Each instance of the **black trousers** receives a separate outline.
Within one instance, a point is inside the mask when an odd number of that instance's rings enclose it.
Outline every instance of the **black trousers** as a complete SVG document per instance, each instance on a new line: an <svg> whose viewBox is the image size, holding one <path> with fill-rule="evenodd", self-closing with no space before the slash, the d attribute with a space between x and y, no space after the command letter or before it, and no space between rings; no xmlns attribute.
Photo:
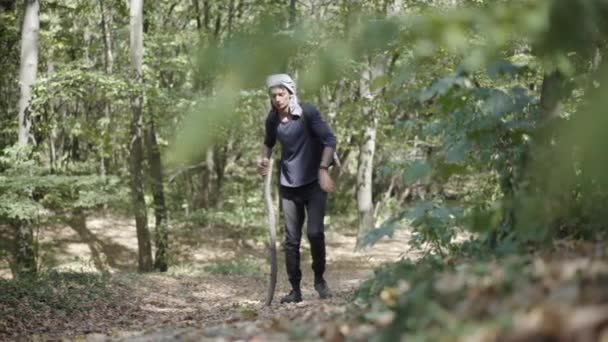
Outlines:
<svg viewBox="0 0 608 342"><path fill-rule="evenodd" d="M325 238L324 231L324 220L327 198L327 193L322 190L317 181L310 184L295 188L281 187L281 198L284 215L285 225L285 246L286 268L289 280L294 289L299 289L301 279L300 258L300 247L302 231L302 226L307 215L307 236L311 246L312 264L312 268L316 279L322 279L326 264Z"/></svg>

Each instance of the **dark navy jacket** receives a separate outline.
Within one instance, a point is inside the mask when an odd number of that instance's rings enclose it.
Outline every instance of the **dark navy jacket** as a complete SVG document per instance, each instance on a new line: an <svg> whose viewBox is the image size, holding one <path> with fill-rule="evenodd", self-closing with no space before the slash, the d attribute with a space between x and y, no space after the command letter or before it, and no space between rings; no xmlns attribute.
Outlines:
<svg viewBox="0 0 608 342"><path fill-rule="evenodd" d="M318 180L318 174L323 148L327 146L336 149L336 137L330 128L323 120L319 112L314 106L307 104L301 104L306 120L299 116L292 116L292 120L282 123L277 112L271 109L266 120L264 144L269 148L273 149L277 139L281 144L281 168L280 185L287 187L298 187L310 184Z"/></svg>

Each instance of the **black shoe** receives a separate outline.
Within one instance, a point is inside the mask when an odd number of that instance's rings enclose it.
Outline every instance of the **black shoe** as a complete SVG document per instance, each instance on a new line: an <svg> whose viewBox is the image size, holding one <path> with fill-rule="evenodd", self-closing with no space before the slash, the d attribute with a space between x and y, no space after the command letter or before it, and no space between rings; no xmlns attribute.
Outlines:
<svg viewBox="0 0 608 342"><path fill-rule="evenodd" d="M291 289L290 293L282 298L281 298L280 302L281 304L286 303L298 303L302 301L302 296L300 291L292 290Z"/></svg>
<svg viewBox="0 0 608 342"><path fill-rule="evenodd" d="M327 285L326 281L322 279L319 281L315 281L314 287L315 289L318 293L320 298L323 299L331 298L333 296L330 290Z"/></svg>

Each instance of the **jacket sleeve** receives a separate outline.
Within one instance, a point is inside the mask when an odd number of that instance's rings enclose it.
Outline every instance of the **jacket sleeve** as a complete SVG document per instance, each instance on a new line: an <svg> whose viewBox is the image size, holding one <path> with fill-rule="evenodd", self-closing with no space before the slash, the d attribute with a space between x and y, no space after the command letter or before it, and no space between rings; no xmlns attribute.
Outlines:
<svg viewBox="0 0 608 342"><path fill-rule="evenodd" d="M268 115L265 122L265 132L264 145L270 149L271 149L275 146L276 142L276 136L277 120L274 118L272 110Z"/></svg>

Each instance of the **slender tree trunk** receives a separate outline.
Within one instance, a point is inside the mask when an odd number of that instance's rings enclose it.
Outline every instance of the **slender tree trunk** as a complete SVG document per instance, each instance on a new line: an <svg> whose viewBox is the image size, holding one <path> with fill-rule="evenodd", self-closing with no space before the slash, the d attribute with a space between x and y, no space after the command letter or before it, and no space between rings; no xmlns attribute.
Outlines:
<svg viewBox="0 0 608 342"><path fill-rule="evenodd" d="M296 18L297 14L296 7L296 0L290 0L289 7L289 17L288 28L291 29L295 26Z"/></svg>
<svg viewBox="0 0 608 342"><path fill-rule="evenodd" d="M363 105L362 114L367 120L367 124L360 147L358 171L357 176L357 199L359 215L359 228L357 238L357 248L361 248L363 244L363 239L374 227L373 178L373 170L374 156L376 144L376 135L378 123L378 119L376 111L372 107L375 98L379 93L378 89L372 92L370 87L373 80L384 73L385 58L380 56L375 59L370 57L360 80L360 91L361 97L366 103Z"/></svg>
<svg viewBox="0 0 608 342"><path fill-rule="evenodd" d="M214 160L215 182L214 193L213 198L213 202L216 208L222 208L222 189L227 159L228 149L226 146L220 148L216 146L215 150L213 154Z"/></svg>
<svg viewBox="0 0 608 342"><path fill-rule="evenodd" d="M202 28L201 15L199 0L192 0L193 5L195 14L195 18L197 25L197 30L200 32Z"/></svg>
<svg viewBox="0 0 608 342"><path fill-rule="evenodd" d="M230 0L229 2L228 13L228 24L227 22L228 35L229 37L232 33L232 30L233 22L235 14L235 5L234 0Z"/></svg>
<svg viewBox="0 0 608 342"><path fill-rule="evenodd" d="M18 145L22 147L27 147L30 141L31 122L28 117L28 110L32 93L32 86L36 80L38 61L38 42L39 20L39 2L36 0L27 0L25 3L25 12L22 30L20 75L21 93L18 106ZM36 254L34 241L33 226L31 223L25 220L14 222L15 233L14 250L15 264L15 274L18 276L22 274L36 272Z"/></svg>
<svg viewBox="0 0 608 342"><path fill-rule="evenodd" d="M546 119L560 115L561 109L562 89L564 80L560 72L556 70L550 72L546 72L544 75L543 82L541 88L541 95L540 99L541 111L544 120Z"/></svg>
<svg viewBox="0 0 608 342"><path fill-rule="evenodd" d="M107 8L109 13L106 17L106 9L104 5L104 0L99 0L99 4L101 15L105 54L104 59L105 67L105 71L108 76L112 75L114 60L112 42L112 16L111 9ZM105 176L107 172L109 159L107 155L112 155L111 147L115 145L114 143L110 144L107 135L111 135L115 137L109 128L112 127L111 103L107 98L104 102L104 117L106 121L106 126L103 134L106 139L103 139L100 159L101 159L101 175Z"/></svg>
<svg viewBox="0 0 608 342"><path fill-rule="evenodd" d="M52 173L54 173L57 167L56 164L57 156L57 152L55 142L57 139L57 129L54 124L50 131L49 142L49 164L51 172Z"/></svg>
<svg viewBox="0 0 608 342"><path fill-rule="evenodd" d="M21 95L19 100L18 117L18 142L19 146L27 146L30 139L31 122L28 116L28 111L32 93L32 87L36 79L38 62L38 43L39 21L39 0L25 0L26 7L22 30L20 79L21 89Z"/></svg>
<svg viewBox="0 0 608 342"><path fill-rule="evenodd" d="M360 80L360 94L362 99L366 102L363 106L363 115L367 120L368 124L365 130L362 143L360 147L358 172L357 177L357 198L359 214L359 229L357 237L357 248L362 248L364 238L374 227L373 176L373 172L374 156L376 144L376 137L378 122L377 109L372 108L377 96L385 91L385 87L372 90L371 87L372 82L377 78L384 75L390 74L397 58L399 54L393 54L392 59L384 55L369 56L367 64ZM393 16L398 14L402 5L402 0L388 0L385 4L386 16Z"/></svg>
<svg viewBox="0 0 608 342"><path fill-rule="evenodd" d="M203 209L207 209L209 206L209 199L208 184L210 183L209 174L205 162L205 166L201 169L200 174L200 187L198 191L198 197L197 195L198 200L196 204L196 208Z"/></svg>
<svg viewBox="0 0 608 342"><path fill-rule="evenodd" d="M154 268L162 272L168 271L168 221L167 208L165 202L163 179L163 170L161 156L156 136L154 120L151 118L147 131L147 148L153 195L155 216L155 244L156 248Z"/></svg>
<svg viewBox="0 0 608 342"><path fill-rule="evenodd" d="M112 34L113 16L111 9L104 6L104 0L99 0L100 9L102 18L102 29L104 38L105 58L105 68L106 74L111 75L113 72L114 57L113 50ZM108 13L106 16L106 9Z"/></svg>
<svg viewBox="0 0 608 342"><path fill-rule="evenodd" d="M200 173L200 186L198 190L198 196L194 197L198 199L195 204L195 207L204 209L208 209L211 205L212 187L212 176L214 172L214 156L213 149L211 147L207 149L205 161Z"/></svg>
<svg viewBox="0 0 608 342"><path fill-rule="evenodd" d="M34 240L34 232L32 223L26 220L20 220L12 224L15 230L15 239L14 248L15 262L13 267L15 276L18 277L22 275L29 274L37 272L36 251Z"/></svg>
<svg viewBox="0 0 608 342"><path fill-rule="evenodd" d="M210 15L211 17L210 5L209 0L203 0L203 21L204 27L206 31L209 31L211 23L210 22L211 20Z"/></svg>
<svg viewBox="0 0 608 342"><path fill-rule="evenodd" d="M365 130L363 143L360 148L358 173L357 174L357 198L359 217L359 229L357 239L357 248L362 247L363 239L374 227L374 206L372 192L373 194L373 164L376 141L376 135L378 120L371 111L367 110L369 117L369 124Z"/></svg>
<svg viewBox="0 0 608 342"><path fill-rule="evenodd" d="M244 1L246 0L239 0L237 7L237 12L236 17L239 21L241 19L244 11Z"/></svg>
<svg viewBox="0 0 608 342"><path fill-rule="evenodd" d="M90 49L92 37L92 34L88 18L81 18L83 19L81 24L79 24L83 26L83 42L84 46L81 48L83 48L83 52L85 64L87 67L91 67L93 64L90 54Z"/></svg>
<svg viewBox="0 0 608 342"><path fill-rule="evenodd" d="M131 186L133 205L135 215L139 254L139 270L145 272L153 269L150 235L147 224L147 219L146 206L144 197L143 164L142 128L143 115L144 95L140 92L132 99L132 114L130 134L130 164ZM143 0L130 0L130 21L131 29L130 40L131 58L134 75L135 83L140 85L143 84Z"/></svg>
<svg viewBox="0 0 608 342"><path fill-rule="evenodd" d="M48 139L49 155L49 168L52 174L55 172L56 166L56 157L57 159L55 143L57 137L56 118L56 105L55 101L51 99L49 102L48 107L50 126L51 126ZM47 62L47 74L50 79L54 73L54 62L49 58Z"/></svg>
<svg viewBox="0 0 608 342"><path fill-rule="evenodd" d="M221 32L222 25L222 6L219 6L217 13L215 24L214 33L213 31L213 36L216 40L218 39Z"/></svg>

